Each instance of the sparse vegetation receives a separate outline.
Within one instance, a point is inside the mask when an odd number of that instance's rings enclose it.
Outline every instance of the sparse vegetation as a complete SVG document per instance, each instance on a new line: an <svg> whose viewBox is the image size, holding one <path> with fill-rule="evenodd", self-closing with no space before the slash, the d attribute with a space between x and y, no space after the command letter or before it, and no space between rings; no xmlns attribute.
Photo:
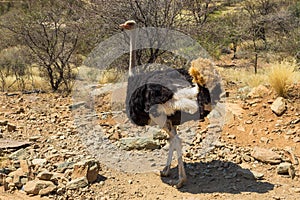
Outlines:
<svg viewBox="0 0 300 200"><path fill-rule="evenodd" d="M6 1L0 3L0 51L24 45L28 48L27 52L30 56L29 60L24 59L21 68L25 74L7 74L4 65L0 65L0 86L2 91L27 89L41 87L55 91L70 91L76 78L76 72L84 59L77 59L79 54L84 58L88 56L92 49L101 42L120 31L118 25L126 19L135 19L140 27L159 27L179 30L194 38L217 60L226 53L234 60L247 59L250 64L258 54L258 62L254 66L264 66L256 70L257 74L253 75L253 64L247 65L245 70L237 68L237 74L246 74L236 78L243 83L253 87L267 82L264 74L267 70L264 60L265 54L275 54L279 57L293 57L299 62L300 58L299 33L299 2L292 0L285 1L273 0L257 0L253 1L245 0L232 1L226 0L219 1L211 0L168 1L164 0L156 1L152 0L132 1L127 0L113 1L93 1L85 0L65 1L51 0L34 2L27 0L23 1ZM137 51L137 64L140 65L154 62L167 64L171 67L176 66L181 66L176 60L168 56L168 52L163 50L150 48ZM107 69L116 68L102 73L103 76L96 76L90 69L90 78L96 78L95 82L114 82L121 77L114 72L127 69L127 59L119 58ZM33 74L30 68L33 64L37 64L39 73ZM150 41L154 43L160 43L163 41ZM44 82L48 83L46 88Z"/></svg>
<svg viewBox="0 0 300 200"><path fill-rule="evenodd" d="M247 69L243 68L245 69L224 69L222 72L222 74L224 78L227 82L231 81L236 82L242 85L251 87L252 88L256 87L260 85L267 84L267 75L265 70L259 70L257 74L254 74L252 70Z"/></svg>

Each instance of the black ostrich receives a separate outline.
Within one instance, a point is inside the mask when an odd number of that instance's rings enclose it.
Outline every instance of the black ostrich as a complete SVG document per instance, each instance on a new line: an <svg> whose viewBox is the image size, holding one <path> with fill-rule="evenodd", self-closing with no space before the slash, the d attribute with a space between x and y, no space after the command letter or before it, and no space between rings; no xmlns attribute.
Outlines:
<svg viewBox="0 0 300 200"><path fill-rule="evenodd" d="M191 67L188 72L186 69L175 69L157 70L149 72L140 73L136 73L134 68L135 66L135 21L129 20L119 26L123 29L129 30L130 40L130 55L129 74L127 90L126 105L127 114L133 123L140 126L151 125L157 125L168 133L170 146L166 165L161 172L161 176L169 176L170 168L174 149L177 152L178 160L179 179L172 184L179 188L183 186L187 179L182 158L182 147L181 140L178 136L176 130L176 126L190 120L203 120L205 116L207 116L211 109L211 99L209 91L205 85L200 73L196 69Z"/></svg>

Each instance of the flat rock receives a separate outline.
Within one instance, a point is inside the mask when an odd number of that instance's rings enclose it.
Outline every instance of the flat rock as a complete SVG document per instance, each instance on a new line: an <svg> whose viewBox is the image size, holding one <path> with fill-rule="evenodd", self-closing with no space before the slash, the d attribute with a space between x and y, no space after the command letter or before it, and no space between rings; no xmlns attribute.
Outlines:
<svg viewBox="0 0 300 200"><path fill-rule="evenodd" d="M62 173L67 169L72 169L75 163L76 162L61 162L54 165L57 167L57 172Z"/></svg>
<svg viewBox="0 0 300 200"><path fill-rule="evenodd" d="M259 180L263 178L264 174L262 173L261 173L254 171L246 169L238 169L237 171L237 175L238 174L242 176L247 179L254 180Z"/></svg>
<svg viewBox="0 0 300 200"><path fill-rule="evenodd" d="M292 192L299 193L300 193L300 187L296 188L291 189L294 191Z"/></svg>
<svg viewBox="0 0 300 200"><path fill-rule="evenodd" d="M147 131L149 134L150 135L154 136L153 137L153 139L158 140L163 140L168 138L167 134L166 134L160 129L152 126L151 125Z"/></svg>
<svg viewBox="0 0 300 200"><path fill-rule="evenodd" d="M26 157L28 153L27 153L26 149L22 149L24 148L20 149L14 152L7 157L13 160L22 160L26 158L24 157Z"/></svg>
<svg viewBox="0 0 300 200"><path fill-rule="evenodd" d="M0 126L5 126L9 123L8 122L7 120L0 120Z"/></svg>
<svg viewBox="0 0 300 200"><path fill-rule="evenodd" d="M69 109L72 110L78 109L80 107L86 105L86 102L82 101L78 102L76 102L71 105L69 105Z"/></svg>
<svg viewBox="0 0 300 200"><path fill-rule="evenodd" d="M8 132L12 132L16 131L17 127L15 124L8 123L7 126L7 128Z"/></svg>
<svg viewBox="0 0 300 200"><path fill-rule="evenodd" d="M157 140L155 140L151 137L131 137L129 138L124 138L120 139L120 147L124 150L129 150L138 149L136 150L145 149L159 149L160 147L160 142Z"/></svg>
<svg viewBox="0 0 300 200"><path fill-rule="evenodd" d="M15 148L20 148L28 146L33 143L30 142L24 141L11 140L9 139L4 139L0 138L0 149Z"/></svg>
<svg viewBox="0 0 300 200"><path fill-rule="evenodd" d="M275 164L279 164L281 161L281 157L278 153L271 151L273 150L258 147L254 147L253 151L251 152L251 156L260 161L266 163Z"/></svg>
<svg viewBox="0 0 300 200"><path fill-rule="evenodd" d="M271 108L271 110L278 116L280 116L285 112L287 108L285 99L283 97L279 97L272 103Z"/></svg>
<svg viewBox="0 0 300 200"><path fill-rule="evenodd" d="M71 181L67 183L66 188L69 189L76 189L86 187L88 185L88 181L86 177L80 177L82 178L78 178Z"/></svg>
<svg viewBox="0 0 300 200"><path fill-rule="evenodd" d="M53 173L52 173L48 171L44 171L40 172L37 176L37 178L40 180L50 181L53 176Z"/></svg>
<svg viewBox="0 0 300 200"><path fill-rule="evenodd" d="M32 162L33 165L37 165L41 166L46 165L44 164L48 161L45 159L40 159L36 158L38 159L33 159Z"/></svg>
<svg viewBox="0 0 300 200"><path fill-rule="evenodd" d="M297 137L293 138L293 141L296 143L300 142L300 137L299 136L295 136Z"/></svg>
<svg viewBox="0 0 300 200"><path fill-rule="evenodd" d="M28 194L32 194L37 195L42 193L42 195L44 195L48 194L56 189L56 186L51 181L37 180L27 182L24 186L24 191Z"/></svg>

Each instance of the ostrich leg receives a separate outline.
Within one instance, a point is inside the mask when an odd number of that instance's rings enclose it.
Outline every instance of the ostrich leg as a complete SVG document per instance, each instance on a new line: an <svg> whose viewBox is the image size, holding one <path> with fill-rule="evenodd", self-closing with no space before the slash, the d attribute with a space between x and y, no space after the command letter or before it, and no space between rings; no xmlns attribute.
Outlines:
<svg viewBox="0 0 300 200"><path fill-rule="evenodd" d="M178 170L179 176L178 181L172 182L171 184L176 186L176 188L178 188L182 187L184 183L187 179L184 167L184 165L182 157L182 147L181 140L178 136L177 134L176 127L171 124L173 123L169 120L167 120L167 116L161 112L158 116L156 111L155 114L151 114L151 110L154 111L151 108L150 113L150 117L153 122L158 125L168 133L170 139L169 140L170 145L169 150L166 166L164 168L161 172L162 177L163 176L167 176L169 175L172 158L174 150L176 150L177 154L178 162Z"/></svg>
<svg viewBox="0 0 300 200"><path fill-rule="evenodd" d="M183 185L187 180L186 174L185 172L184 165L182 157L182 144L181 140L177 134L176 131L176 127L173 126L174 132L175 132L173 140L174 142L174 147L177 153L178 165L179 176L178 181L176 184L175 182L176 188L181 188Z"/></svg>
<svg viewBox="0 0 300 200"><path fill-rule="evenodd" d="M174 149L174 137L171 137L171 134L168 134L170 138L169 139L169 149L167 161L166 166L164 168L161 172L161 176L168 176L170 171L170 168L172 160ZM168 131L167 131L165 132L170 132Z"/></svg>

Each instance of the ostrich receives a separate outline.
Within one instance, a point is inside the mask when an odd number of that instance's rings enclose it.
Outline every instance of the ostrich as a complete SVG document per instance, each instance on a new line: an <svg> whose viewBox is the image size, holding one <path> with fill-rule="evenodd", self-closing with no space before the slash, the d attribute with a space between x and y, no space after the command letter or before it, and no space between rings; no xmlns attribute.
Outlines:
<svg viewBox="0 0 300 200"><path fill-rule="evenodd" d="M137 22L130 20L119 26L123 29L129 30L130 42L129 74L128 81L126 101L126 111L129 118L133 123L139 126L152 125L157 125L168 133L170 145L166 165L162 171L160 172L161 176L168 176L169 174L174 149L177 153L178 167L178 180L172 182L171 184L178 188L182 187L187 180L182 157L182 147L181 140L177 134L176 127L185 122L191 120L203 120L211 110L211 99L209 91L205 85L204 79L200 72L193 66L188 70L184 69L173 69L157 70L149 72L137 73L135 69L136 56L135 54L136 34L135 27Z"/></svg>

